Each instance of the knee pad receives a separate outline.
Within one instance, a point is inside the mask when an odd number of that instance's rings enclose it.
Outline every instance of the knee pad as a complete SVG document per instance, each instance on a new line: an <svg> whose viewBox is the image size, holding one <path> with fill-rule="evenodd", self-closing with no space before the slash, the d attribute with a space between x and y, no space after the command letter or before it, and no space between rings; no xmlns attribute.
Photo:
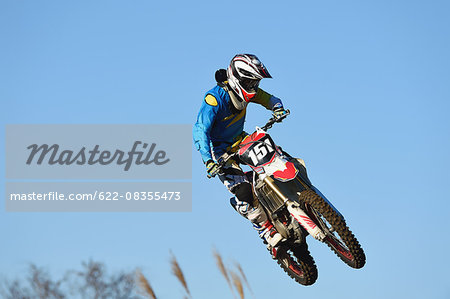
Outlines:
<svg viewBox="0 0 450 299"><path fill-rule="evenodd" d="M236 196L230 199L230 203L236 211L244 217L248 219L248 213L254 209L253 206L254 201L251 183L245 182L239 184L232 189L232 193Z"/></svg>
<svg viewBox="0 0 450 299"><path fill-rule="evenodd" d="M255 207L251 206L249 203L242 201L238 200L236 197L232 197L231 199L230 197L230 203L235 210L241 215L252 222L252 223L259 224L263 223L267 221L267 216L261 206Z"/></svg>
<svg viewBox="0 0 450 299"><path fill-rule="evenodd" d="M232 197L231 199L230 197L230 203L233 208L241 215L246 218L247 218L248 212L252 209L249 203L241 201L239 201L236 197Z"/></svg>

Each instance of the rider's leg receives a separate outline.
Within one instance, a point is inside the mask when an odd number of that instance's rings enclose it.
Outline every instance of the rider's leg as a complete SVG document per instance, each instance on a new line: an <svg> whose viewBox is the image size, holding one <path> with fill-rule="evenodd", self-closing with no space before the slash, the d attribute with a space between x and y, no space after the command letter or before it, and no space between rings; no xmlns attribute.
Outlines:
<svg viewBox="0 0 450 299"><path fill-rule="evenodd" d="M261 238L273 247L274 247L282 240L282 236L277 232L268 218L264 210L260 205L250 205L248 202L240 201L237 193L235 197L230 198L230 203L237 212L246 218L251 221L254 227L258 232ZM245 186L244 184L238 186L237 188Z"/></svg>
<svg viewBox="0 0 450 299"><path fill-rule="evenodd" d="M254 199L251 184L246 176L240 167L236 165L232 165L224 170L224 174L219 176L221 180L230 192L236 196L230 200L230 202L237 212L251 221L260 234L260 237L273 247L277 245L281 241L282 237L274 228L267 216L264 210Z"/></svg>

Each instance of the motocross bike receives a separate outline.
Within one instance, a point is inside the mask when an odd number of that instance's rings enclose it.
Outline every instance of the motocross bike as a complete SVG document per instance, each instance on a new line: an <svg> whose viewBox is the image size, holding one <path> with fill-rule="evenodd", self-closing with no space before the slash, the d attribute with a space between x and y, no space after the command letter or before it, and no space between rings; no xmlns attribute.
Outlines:
<svg viewBox="0 0 450 299"><path fill-rule="evenodd" d="M284 239L274 249L267 245L269 250L282 268L289 276L302 285L312 285L317 279L317 268L306 243L306 236L310 235L315 239L327 244L341 260L351 267L358 269L364 266L366 258L364 252L356 238L349 229L343 216L309 180L303 160L292 157L277 146L266 131L272 127L274 123L282 121L289 113L278 119L272 118L261 128L257 127L255 132L236 142L217 161L220 169L237 162L250 166L251 170L245 173L251 179L254 194L265 211L276 229Z"/></svg>

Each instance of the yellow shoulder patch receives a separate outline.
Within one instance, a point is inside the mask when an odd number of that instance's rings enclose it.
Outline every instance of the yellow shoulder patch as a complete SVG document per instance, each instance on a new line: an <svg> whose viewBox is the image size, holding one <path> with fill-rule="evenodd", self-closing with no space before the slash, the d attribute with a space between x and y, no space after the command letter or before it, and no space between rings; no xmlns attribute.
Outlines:
<svg viewBox="0 0 450 299"><path fill-rule="evenodd" d="M208 105L213 106L217 106L218 104L217 100L213 95L209 94L205 97L205 101Z"/></svg>

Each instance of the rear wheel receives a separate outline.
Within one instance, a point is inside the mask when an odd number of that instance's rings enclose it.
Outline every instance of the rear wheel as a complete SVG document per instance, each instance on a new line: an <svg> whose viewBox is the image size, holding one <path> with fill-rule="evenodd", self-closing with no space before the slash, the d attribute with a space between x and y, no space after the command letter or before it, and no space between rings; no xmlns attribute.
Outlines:
<svg viewBox="0 0 450 299"><path fill-rule="evenodd" d="M357 269L361 268L365 265L366 259L364 252L355 236L352 233L347 226L344 219L320 196L312 190L310 189L302 192L299 197L300 201L305 203L305 209L314 222L320 226L326 237L323 241L339 256L341 260L351 267Z"/></svg>
<svg viewBox="0 0 450 299"><path fill-rule="evenodd" d="M292 248L280 248L277 254L277 262L284 271L292 278L299 283L303 285L312 285L317 279L318 275L317 268L314 261L313 257L311 256L306 244L306 243L296 246Z"/></svg>

